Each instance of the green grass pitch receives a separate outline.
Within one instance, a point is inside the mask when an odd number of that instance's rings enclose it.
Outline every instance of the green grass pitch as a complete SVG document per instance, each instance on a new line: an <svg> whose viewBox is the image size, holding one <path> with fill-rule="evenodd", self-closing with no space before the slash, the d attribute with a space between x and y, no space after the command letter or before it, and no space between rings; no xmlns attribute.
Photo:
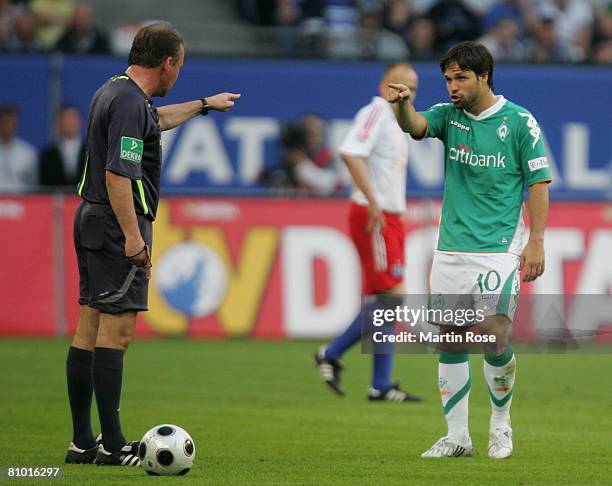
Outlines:
<svg viewBox="0 0 612 486"><path fill-rule="evenodd" d="M322 385L311 360L317 342L278 342L163 340L134 342L126 357L121 416L126 437L137 440L151 426L168 421L185 427L193 436L198 450L195 468L183 478L150 478L140 469L63 465L63 483L95 485L124 484L462 484L610 484L612 472L612 355L519 355L513 413L515 455L507 461L490 461L486 453L490 408L482 374L482 356L472 357L473 385L470 403L470 427L476 456L466 459L422 460L418 455L446 432L437 389L437 357L430 355L396 357L395 375L408 390L426 396L423 404L368 403L365 398L370 376L370 357L353 350L345 357L347 398L337 398ZM1 340L0 345L0 464L60 465L71 435L64 372L67 340ZM40 484L44 481L20 481L16 484Z"/></svg>

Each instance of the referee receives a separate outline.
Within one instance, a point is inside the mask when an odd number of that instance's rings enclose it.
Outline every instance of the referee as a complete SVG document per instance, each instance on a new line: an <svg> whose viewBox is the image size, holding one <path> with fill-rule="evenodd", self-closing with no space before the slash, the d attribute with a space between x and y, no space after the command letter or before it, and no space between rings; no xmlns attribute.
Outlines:
<svg viewBox="0 0 612 486"><path fill-rule="evenodd" d="M119 415L124 355L133 335L137 312L147 310L147 292L151 269L152 226L159 201L161 158L161 131L173 128L198 115L206 115L209 110L227 111L234 106L239 94L223 93L198 100L155 108L151 97L165 96L175 83L184 62L184 43L179 33L168 24L159 23L140 29L133 41L125 73L111 78L95 93L90 107L85 168L77 190L83 200L75 213L74 236L80 279L80 314L77 329L67 357L67 386L73 425L73 437L65 458L66 463L96 463L100 465L139 466L138 442L126 440L121 429ZM102 437L94 438L90 419L92 396L95 389Z"/></svg>

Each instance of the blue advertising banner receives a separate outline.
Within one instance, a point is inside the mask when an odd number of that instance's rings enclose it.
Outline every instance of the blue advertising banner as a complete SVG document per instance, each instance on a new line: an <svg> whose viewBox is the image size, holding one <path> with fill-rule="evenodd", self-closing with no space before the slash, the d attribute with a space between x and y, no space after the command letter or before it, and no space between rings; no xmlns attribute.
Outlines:
<svg viewBox="0 0 612 486"><path fill-rule="evenodd" d="M278 166L281 158L279 135L282 125L305 113L316 113L327 121L329 147L337 148L354 114L377 93L379 79L385 64L373 62L337 62L290 60L192 59L187 55L185 65L174 88L166 98L154 100L159 105L208 96L224 90L243 94L235 109L226 114L212 113L207 117L197 117L178 129L163 133L164 161L162 184L166 193L204 194L208 192L253 193L261 187L257 179L263 169ZM556 197L598 199L609 197L612 171L612 69L588 67L519 66L499 65L494 72L495 92L531 111L544 131L553 165L554 183L551 188ZM126 68L125 60L113 58L66 56L62 60L60 81L62 101L77 104L86 113L92 95L105 80ZM43 89L45 79L44 60L36 58L26 62L19 59L0 58L1 70L40 70L40 74L28 74L29 78L36 77L37 90L20 80L7 91L2 80L4 98L16 97L24 113L36 111L38 117L23 117L22 128L38 146L49 130L41 121L49 89ZM413 142L409 167L408 191L411 196L439 195L443 180L443 151L440 143L434 140ZM444 80L436 64L416 63L420 84L416 105L419 110L448 100Z"/></svg>
<svg viewBox="0 0 612 486"><path fill-rule="evenodd" d="M12 55L8 56L0 56L0 104L9 103L13 104L18 108L19 116L17 135L40 148L47 143L50 130L52 125L50 101L51 79L51 61L49 57L33 55L23 56Z"/></svg>

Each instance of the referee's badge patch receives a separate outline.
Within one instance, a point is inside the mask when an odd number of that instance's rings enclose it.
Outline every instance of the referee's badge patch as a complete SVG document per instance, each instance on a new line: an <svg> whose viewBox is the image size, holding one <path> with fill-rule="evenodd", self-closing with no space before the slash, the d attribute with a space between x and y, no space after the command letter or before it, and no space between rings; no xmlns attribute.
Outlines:
<svg viewBox="0 0 612 486"><path fill-rule="evenodd" d="M120 158L134 163L139 164L142 162L143 146L143 141L132 137L122 136L121 139L121 151Z"/></svg>

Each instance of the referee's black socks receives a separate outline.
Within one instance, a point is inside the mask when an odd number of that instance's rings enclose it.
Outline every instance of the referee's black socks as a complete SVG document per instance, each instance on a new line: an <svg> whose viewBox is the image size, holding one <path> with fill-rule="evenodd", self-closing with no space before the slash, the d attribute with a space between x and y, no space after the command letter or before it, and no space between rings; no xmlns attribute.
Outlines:
<svg viewBox="0 0 612 486"><path fill-rule="evenodd" d="M93 389L92 368L93 352L71 346L69 349L66 366L67 384L73 427L73 436L72 441L78 448L87 449L95 446L95 439L93 435L91 423L91 406Z"/></svg>
<svg viewBox="0 0 612 486"><path fill-rule="evenodd" d="M93 380L100 420L103 446L109 452L118 452L127 442L122 433L121 428L119 414L121 389L122 385L123 363L124 352L120 350L107 348L96 348L94 349L93 370Z"/></svg>

